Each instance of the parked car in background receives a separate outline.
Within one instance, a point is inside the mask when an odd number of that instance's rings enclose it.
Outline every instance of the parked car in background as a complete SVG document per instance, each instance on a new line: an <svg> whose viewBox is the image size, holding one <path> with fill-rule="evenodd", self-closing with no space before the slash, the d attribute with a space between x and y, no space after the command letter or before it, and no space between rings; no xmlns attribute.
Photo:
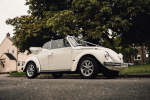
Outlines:
<svg viewBox="0 0 150 100"><path fill-rule="evenodd" d="M43 73L50 73L56 78L57 78L61 77L63 73L71 72L80 73L83 79L84 78L94 78L96 77L98 73L102 73L106 76L117 76L119 72L120 69L127 66L123 61L123 56L108 48L107 48L100 46L78 39L73 36L68 36L64 39L52 40L44 44L42 48L40 47L31 47L30 49L34 56L30 57L26 62L23 68L23 71L26 72L26 76L29 78L33 78L37 76L38 74Z"/></svg>

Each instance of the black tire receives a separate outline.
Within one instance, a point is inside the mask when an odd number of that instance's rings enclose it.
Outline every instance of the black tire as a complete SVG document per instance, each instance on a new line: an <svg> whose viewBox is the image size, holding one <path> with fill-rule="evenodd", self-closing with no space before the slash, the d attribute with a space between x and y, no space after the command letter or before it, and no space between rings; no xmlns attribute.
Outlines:
<svg viewBox="0 0 150 100"><path fill-rule="evenodd" d="M105 68L105 69L102 70L103 75L106 77L110 78L114 78L119 76L119 71L110 70Z"/></svg>
<svg viewBox="0 0 150 100"><path fill-rule="evenodd" d="M38 74L37 73L37 69L35 63L31 62L29 62L26 67L26 77L30 79L35 78Z"/></svg>
<svg viewBox="0 0 150 100"><path fill-rule="evenodd" d="M97 60L91 57L87 56L87 57L82 58L79 63L78 66L78 70L81 75L82 78L87 79L91 79L96 78L97 75L99 71L98 66L98 62L96 61Z"/></svg>
<svg viewBox="0 0 150 100"><path fill-rule="evenodd" d="M61 73L53 73L52 76L56 79L60 78L64 75Z"/></svg>

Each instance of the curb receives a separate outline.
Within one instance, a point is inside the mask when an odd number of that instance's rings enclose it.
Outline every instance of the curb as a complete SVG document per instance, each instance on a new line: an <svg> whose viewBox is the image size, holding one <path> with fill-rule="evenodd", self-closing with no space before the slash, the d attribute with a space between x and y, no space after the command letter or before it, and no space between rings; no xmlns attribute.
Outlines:
<svg viewBox="0 0 150 100"><path fill-rule="evenodd" d="M135 74L137 75L133 74L131 75L119 75L119 77L130 78L150 78L150 74Z"/></svg>

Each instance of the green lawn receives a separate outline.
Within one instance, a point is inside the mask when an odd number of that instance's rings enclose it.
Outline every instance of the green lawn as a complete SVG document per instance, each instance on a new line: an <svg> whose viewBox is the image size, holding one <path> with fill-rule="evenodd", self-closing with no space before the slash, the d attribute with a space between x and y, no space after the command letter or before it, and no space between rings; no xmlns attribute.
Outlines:
<svg viewBox="0 0 150 100"><path fill-rule="evenodd" d="M23 72L13 72L9 74L9 76L16 77L24 77L25 75L25 73Z"/></svg>
<svg viewBox="0 0 150 100"><path fill-rule="evenodd" d="M129 66L129 67L124 69L120 71L120 75L133 75L146 74L150 74L150 64L146 64L144 65L137 65Z"/></svg>

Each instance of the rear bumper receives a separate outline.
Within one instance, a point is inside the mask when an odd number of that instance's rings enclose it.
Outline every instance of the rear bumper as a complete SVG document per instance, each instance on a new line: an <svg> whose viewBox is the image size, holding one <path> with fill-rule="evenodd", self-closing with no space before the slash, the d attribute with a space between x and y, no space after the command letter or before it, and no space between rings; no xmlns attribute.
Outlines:
<svg viewBox="0 0 150 100"><path fill-rule="evenodd" d="M111 62L104 62L104 65L107 69L112 70L119 71L124 68L129 66L128 65L127 63L123 63Z"/></svg>

